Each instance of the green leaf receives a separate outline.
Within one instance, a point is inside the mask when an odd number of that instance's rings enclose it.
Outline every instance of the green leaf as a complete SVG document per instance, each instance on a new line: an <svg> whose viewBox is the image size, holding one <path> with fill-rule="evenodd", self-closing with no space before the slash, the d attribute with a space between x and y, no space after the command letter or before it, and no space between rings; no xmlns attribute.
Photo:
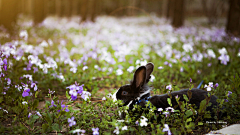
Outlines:
<svg viewBox="0 0 240 135"><path fill-rule="evenodd" d="M36 99L39 93L39 91L36 91L35 96Z"/></svg>
<svg viewBox="0 0 240 135"><path fill-rule="evenodd" d="M206 108L206 99L205 99L201 101L199 111L197 112L202 113L203 113Z"/></svg>
<svg viewBox="0 0 240 135"><path fill-rule="evenodd" d="M66 91L66 95L67 99L68 99L72 98L69 96L68 91Z"/></svg>
<svg viewBox="0 0 240 135"><path fill-rule="evenodd" d="M48 111L46 114L46 118L45 116L47 122L48 122L50 126L52 122L51 120L51 117Z"/></svg>
<svg viewBox="0 0 240 135"><path fill-rule="evenodd" d="M42 127L44 133L47 132L48 128L48 124L43 124Z"/></svg>
<svg viewBox="0 0 240 135"><path fill-rule="evenodd" d="M34 100L34 102L32 108L34 109L38 107L39 101L40 100Z"/></svg>
<svg viewBox="0 0 240 135"><path fill-rule="evenodd" d="M183 96L186 102L190 101L189 100L188 98L184 93Z"/></svg>
<svg viewBox="0 0 240 135"><path fill-rule="evenodd" d="M194 86L192 83L189 90L192 90Z"/></svg>
<svg viewBox="0 0 240 135"><path fill-rule="evenodd" d="M185 121L187 122L191 122L192 120L192 118L189 118Z"/></svg>
<svg viewBox="0 0 240 135"><path fill-rule="evenodd" d="M172 106L171 99L169 98L167 98L168 103L171 107Z"/></svg>
<svg viewBox="0 0 240 135"><path fill-rule="evenodd" d="M0 97L0 104L3 100L3 97Z"/></svg>
<svg viewBox="0 0 240 135"><path fill-rule="evenodd" d="M198 125L203 125L203 122L198 122Z"/></svg>
<svg viewBox="0 0 240 135"><path fill-rule="evenodd" d="M59 125L56 123L55 122L52 126L52 129L56 131L60 131Z"/></svg>
<svg viewBox="0 0 240 135"><path fill-rule="evenodd" d="M192 97L192 93L190 89L187 93L187 94L189 98L189 101Z"/></svg>
<svg viewBox="0 0 240 135"><path fill-rule="evenodd" d="M193 113L191 110L187 110L185 113L185 116L188 117L194 114Z"/></svg>

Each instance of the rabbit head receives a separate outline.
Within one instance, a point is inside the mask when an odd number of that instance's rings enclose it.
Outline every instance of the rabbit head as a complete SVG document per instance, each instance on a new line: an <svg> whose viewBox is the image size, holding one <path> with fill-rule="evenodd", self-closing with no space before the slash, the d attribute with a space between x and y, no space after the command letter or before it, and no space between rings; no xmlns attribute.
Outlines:
<svg viewBox="0 0 240 135"><path fill-rule="evenodd" d="M138 99L138 100L142 98L140 97L146 96L150 96L150 87L148 87L147 83L148 83L151 77L152 76L150 76L153 70L154 66L152 63L149 63L145 66L141 66L135 71L133 81L132 79L131 83L120 87L113 95L113 97L114 101L118 100L122 100L124 104L124 105L128 105L132 103L133 100Z"/></svg>

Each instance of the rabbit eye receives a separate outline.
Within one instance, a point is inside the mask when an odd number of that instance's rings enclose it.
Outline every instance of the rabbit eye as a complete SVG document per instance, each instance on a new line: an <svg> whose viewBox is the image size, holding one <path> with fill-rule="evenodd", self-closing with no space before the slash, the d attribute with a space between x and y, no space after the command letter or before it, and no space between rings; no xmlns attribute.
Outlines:
<svg viewBox="0 0 240 135"><path fill-rule="evenodd" d="M122 95L127 95L129 93L125 91L124 92L123 90Z"/></svg>

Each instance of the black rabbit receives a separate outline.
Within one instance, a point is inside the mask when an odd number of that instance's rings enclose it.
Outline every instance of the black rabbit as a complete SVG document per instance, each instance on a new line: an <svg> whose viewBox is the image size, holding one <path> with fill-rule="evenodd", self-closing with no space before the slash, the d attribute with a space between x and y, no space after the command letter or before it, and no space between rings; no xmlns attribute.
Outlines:
<svg viewBox="0 0 240 135"><path fill-rule="evenodd" d="M116 100L122 100L124 105L124 106L128 105L130 110L132 109L134 104L141 105L139 106L146 107L146 101L150 101L156 108L163 108L164 110L168 107L171 107L168 103L167 98L169 98L169 94L157 95L150 97L150 93L151 89L147 84L150 80L151 76L150 76L155 66L151 63L149 63L145 66L140 66L135 72L133 80L131 83L120 87L118 91L117 92L113 94L113 99ZM206 98L208 97L208 92L200 89L194 89L196 88L192 89L191 88L192 97L191 97L189 102L190 104L194 104L198 109L200 106L200 102ZM188 94L189 89L183 89L183 90L171 92L172 97L171 99L172 107L178 107L174 109L179 109L178 105L176 101L175 96L181 97L179 101L184 101L183 95L186 95L188 98ZM214 95L213 94L210 98L209 102L211 102L211 106L207 106L206 110L211 112L211 116L213 117L215 115L213 111L213 108L218 106L217 99L218 98Z"/></svg>

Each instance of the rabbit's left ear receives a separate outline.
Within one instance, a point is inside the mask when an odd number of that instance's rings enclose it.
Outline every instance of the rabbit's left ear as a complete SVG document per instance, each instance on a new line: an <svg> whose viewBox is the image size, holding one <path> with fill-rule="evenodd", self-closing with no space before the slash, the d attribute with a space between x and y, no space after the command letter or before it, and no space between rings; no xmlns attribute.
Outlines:
<svg viewBox="0 0 240 135"><path fill-rule="evenodd" d="M137 90L142 86L145 84L146 78L146 67L144 66L139 67L135 72L134 77L132 84L132 86L133 86L135 90Z"/></svg>
<svg viewBox="0 0 240 135"><path fill-rule="evenodd" d="M146 65L146 83L148 83L151 77L152 76L150 76L153 71L154 67L154 64L153 63L149 63L147 64Z"/></svg>

